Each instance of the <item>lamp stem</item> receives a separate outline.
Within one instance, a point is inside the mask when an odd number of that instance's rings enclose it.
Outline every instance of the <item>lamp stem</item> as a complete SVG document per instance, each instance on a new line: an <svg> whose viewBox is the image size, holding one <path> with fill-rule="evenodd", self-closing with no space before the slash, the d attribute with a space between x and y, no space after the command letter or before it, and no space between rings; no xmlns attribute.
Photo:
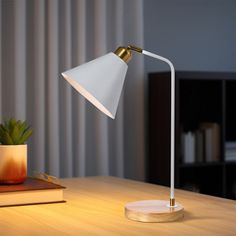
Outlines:
<svg viewBox="0 0 236 236"><path fill-rule="evenodd" d="M174 177L175 157L175 112L175 70L173 65L171 61L166 58L144 50L142 50L142 52L143 54L160 60L165 62L170 66L171 72L171 159L170 178L170 202L169 206L171 207L175 207L177 205L175 205L174 186Z"/></svg>

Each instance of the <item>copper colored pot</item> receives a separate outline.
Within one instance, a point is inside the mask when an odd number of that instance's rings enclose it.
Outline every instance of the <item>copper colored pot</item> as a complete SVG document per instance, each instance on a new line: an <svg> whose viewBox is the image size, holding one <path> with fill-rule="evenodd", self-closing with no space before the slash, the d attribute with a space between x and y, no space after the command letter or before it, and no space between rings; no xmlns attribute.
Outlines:
<svg viewBox="0 0 236 236"><path fill-rule="evenodd" d="M27 176L27 145L25 144L23 145L0 145L0 184L18 184L23 183Z"/></svg>

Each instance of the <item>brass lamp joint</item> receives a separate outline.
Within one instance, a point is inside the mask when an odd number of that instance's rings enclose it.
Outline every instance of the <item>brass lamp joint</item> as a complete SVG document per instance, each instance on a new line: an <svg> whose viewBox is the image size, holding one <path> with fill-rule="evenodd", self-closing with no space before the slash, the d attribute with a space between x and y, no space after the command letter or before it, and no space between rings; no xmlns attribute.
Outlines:
<svg viewBox="0 0 236 236"><path fill-rule="evenodd" d="M128 45L128 47L127 48L131 50L135 51L139 53L142 53L142 49L134 45Z"/></svg>
<svg viewBox="0 0 236 236"><path fill-rule="evenodd" d="M142 53L142 49L132 45L128 45L127 47L118 47L114 53L119 57L125 62L128 63L131 58L132 58L132 54L131 51L135 51L139 53Z"/></svg>
<svg viewBox="0 0 236 236"><path fill-rule="evenodd" d="M174 207L175 205L175 199L174 198L170 198L170 207Z"/></svg>

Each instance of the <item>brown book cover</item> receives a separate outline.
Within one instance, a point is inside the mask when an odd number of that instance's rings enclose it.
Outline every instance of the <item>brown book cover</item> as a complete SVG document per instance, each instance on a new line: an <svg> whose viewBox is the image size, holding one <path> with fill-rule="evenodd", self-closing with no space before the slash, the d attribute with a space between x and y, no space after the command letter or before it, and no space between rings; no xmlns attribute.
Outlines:
<svg viewBox="0 0 236 236"><path fill-rule="evenodd" d="M204 130L205 134L204 133L205 145L205 156L206 162L219 161L220 161L220 128L219 124L215 123L205 122L207 123L201 123L200 125L200 129Z"/></svg>
<svg viewBox="0 0 236 236"><path fill-rule="evenodd" d="M63 198L63 189L65 189L66 188L60 185L40 179L28 177L24 183L15 185L0 185L0 207L10 206L29 205L33 204L54 203L65 202Z"/></svg>

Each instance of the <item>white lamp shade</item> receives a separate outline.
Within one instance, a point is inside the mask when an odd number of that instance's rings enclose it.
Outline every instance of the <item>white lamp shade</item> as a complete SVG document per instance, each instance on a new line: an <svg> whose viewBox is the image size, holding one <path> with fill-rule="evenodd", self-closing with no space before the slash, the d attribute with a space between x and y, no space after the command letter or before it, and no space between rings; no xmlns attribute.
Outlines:
<svg viewBox="0 0 236 236"><path fill-rule="evenodd" d="M103 56L62 73L63 77L80 93L88 100L100 110L104 113L110 117L114 119L118 105L119 100L123 86L126 73L128 68L127 64L114 53L109 53Z"/></svg>

